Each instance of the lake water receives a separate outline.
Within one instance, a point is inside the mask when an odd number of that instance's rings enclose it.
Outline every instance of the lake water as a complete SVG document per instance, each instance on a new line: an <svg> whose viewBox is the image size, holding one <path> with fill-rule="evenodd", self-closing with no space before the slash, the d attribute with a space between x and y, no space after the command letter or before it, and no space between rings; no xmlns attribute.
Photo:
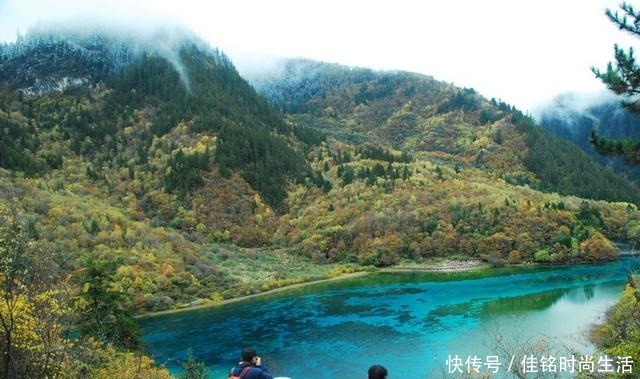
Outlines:
<svg viewBox="0 0 640 379"><path fill-rule="evenodd" d="M477 356L484 364L487 356L499 356L499 373L505 373L510 363L506 357L515 355L514 366L527 354L539 358L543 355L566 356L566 344L584 353L592 353L593 349L586 336L590 328L618 298L629 274L640 268L639 258L625 258L606 265L523 269L498 269L488 274L378 274L341 281L318 284L232 304L145 319L141 321L147 352L177 375L180 370L179 360L184 359L189 349L209 367L211 379L226 378L230 367L236 363L243 347L254 347L271 373L296 379L366 378L366 369L373 364L382 364L390 371L390 378L454 378L449 372L456 366L446 363L448 357L457 355L463 362L470 356ZM500 354L500 340L508 354ZM543 349L535 342L544 337ZM488 372L484 365L480 371Z"/></svg>

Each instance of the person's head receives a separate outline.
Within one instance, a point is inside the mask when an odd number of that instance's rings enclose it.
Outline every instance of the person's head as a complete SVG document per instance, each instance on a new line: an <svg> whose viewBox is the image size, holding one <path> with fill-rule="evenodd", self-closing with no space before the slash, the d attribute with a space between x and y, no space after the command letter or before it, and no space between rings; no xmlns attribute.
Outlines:
<svg viewBox="0 0 640 379"><path fill-rule="evenodd" d="M369 368L368 373L368 379L386 379L388 374L386 368L380 365L374 365Z"/></svg>
<svg viewBox="0 0 640 379"><path fill-rule="evenodd" d="M254 359L256 356L256 354L254 350L250 348L246 348L242 351L241 358L243 362L248 362L252 363Z"/></svg>

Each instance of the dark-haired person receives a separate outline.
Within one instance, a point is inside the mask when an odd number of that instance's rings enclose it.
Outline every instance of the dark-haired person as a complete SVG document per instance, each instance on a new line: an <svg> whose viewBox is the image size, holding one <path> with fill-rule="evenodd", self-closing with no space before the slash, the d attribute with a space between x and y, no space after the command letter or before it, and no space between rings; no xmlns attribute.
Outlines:
<svg viewBox="0 0 640 379"><path fill-rule="evenodd" d="M374 365L369 368L368 373L368 379L387 379L387 375L388 375L386 368L380 365Z"/></svg>
<svg viewBox="0 0 640 379"><path fill-rule="evenodd" d="M229 378L252 379L273 379L265 367L261 366L261 359L256 354L254 350L250 348L246 348L242 351L241 360L233 369L232 367Z"/></svg>

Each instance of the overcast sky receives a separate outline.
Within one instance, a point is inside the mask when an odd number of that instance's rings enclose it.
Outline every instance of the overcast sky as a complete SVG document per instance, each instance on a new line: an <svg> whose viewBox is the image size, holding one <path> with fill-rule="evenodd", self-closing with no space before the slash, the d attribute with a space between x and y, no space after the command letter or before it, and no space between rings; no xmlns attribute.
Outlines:
<svg viewBox="0 0 640 379"><path fill-rule="evenodd" d="M618 0L419 0L367 1L325 0L250 1L246 0L211 1L116 0L112 1L80 0L0 0L0 40L14 41L17 30L24 34L35 22L83 20L82 22L113 21L138 24L179 23L190 28L207 41L225 51L242 71L261 65L275 57L306 57L330 62L381 69L398 69L423 73L460 86L473 87L488 98L499 98L526 110L564 91L598 91L605 88L591 73L590 66L604 67L613 55L613 44L617 42L626 47L640 44L640 39L635 39L618 30L604 16L605 8L617 9Z"/></svg>

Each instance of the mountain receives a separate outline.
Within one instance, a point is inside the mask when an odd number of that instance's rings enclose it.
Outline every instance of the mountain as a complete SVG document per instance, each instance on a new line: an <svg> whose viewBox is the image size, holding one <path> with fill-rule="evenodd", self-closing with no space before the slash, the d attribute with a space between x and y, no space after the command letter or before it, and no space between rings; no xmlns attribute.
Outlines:
<svg viewBox="0 0 640 379"><path fill-rule="evenodd" d="M575 93L568 93L559 96L540 108L537 112L540 126L557 136L574 143L594 159L602 164L610 167L616 172L627 176L636 182L640 182L640 167L636 164L631 163L618 155L604 154L596 149L590 140L592 131L604 138L615 140L625 139L640 140L640 116L629 112L626 108L622 107L619 99L611 96L588 96Z"/></svg>
<svg viewBox="0 0 640 379"><path fill-rule="evenodd" d="M307 175L304 159L287 146L283 138L275 138L270 132L290 134L275 112L240 77L227 57L191 36L178 34L169 39L164 36L172 31L161 30L154 38L164 42L156 46L147 40L121 39L108 34L64 33L60 31L31 34L12 45L5 46L0 54L0 79L11 89L22 95L40 95L50 93L70 94L81 89L112 89L97 105L102 105L97 110L95 100L89 96L87 104L76 104L62 119L61 131L73 139L73 151L91 158L97 166L113 159L112 153L118 142L115 138L107 141L106 156L97 153L107 136L116 134L119 123L131 123L131 111L151 103L150 129L143 131L136 128L134 136L148 146L153 136L163 136L180 121L188 122L193 132L214 131L221 140L215 159L225 177L233 167L239 169L245 179L273 205L280 205L285 195L285 184L289 179L301 180ZM34 150L6 146L4 167L21 168L28 174L44 166L43 160L34 155ZM171 190L182 190L184 185L203 181L195 169L187 169L189 178L174 170L166 176L165 183ZM180 155L169 166L181 165L187 157ZM100 168L92 167L93 175L100 175ZM129 158L124 151L118 159ZM267 154L275 159L261 160ZM45 124L52 120L38 120Z"/></svg>
<svg viewBox="0 0 640 379"><path fill-rule="evenodd" d="M2 66L3 83L26 94L37 95L54 91L62 92L70 88L94 88L98 85L103 85L115 75L143 56L151 54L161 57L172 65L187 86L185 70L179 52L185 44L196 45L199 49L220 55L219 51L212 49L188 30L170 26L162 28L148 29L130 27L120 30L110 25L95 26L88 28L58 24L41 24L30 29L26 36L19 35L15 43L0 45L0 59Z"/></svg>
<svg viewBox="0 0 640 379"><path fill-rule="evenodd" d="M609 260L614 250L608 239L635 240L637 190L633 185L601 168L535 126L531 119L504 103L484 99L472 89L460 89L425 76L401 72L383 72L304 61L290 61L277 76L255 84L264 97L239 75L227 56L187 32L162 30L144 35L57 28L35 31L0 49L0 126L4 137L0 142L0 203L6 204L30 240L48 244L56 254L61 278L84 271L89 261L109 268L109 279L125 294L135 312L168 309L190 303L262 291L282 285L366 267L455 255L475 257L494 262L576 262ZM553 191L590 198L629 202L611 203L538 191Z"/></svg>
<svg viewBox="0 0 640 379"><path fill-rule="evenodd" d="M405 72L382 72L300 60L288 61L276 74L248 83L225 55L186 31L167 29L144 33L102 30L81 31L61 26L36 30L0 48L0 297L20 306L0 307L0 317L12 313L17 339L0 337L0 348L23 360L19 364L0 360L0 371L21 370L19 377L56 377L60 371L69 377L106 377L151 367L150 360L127 351L138 346L130 315L177 308L265 291L294 283L407 262L428 262L434 258L478 258L495 265L530 263L558 264L608 261L615 258L613 239L637 244L640 237L637 187L591 161L571 143L559 141L511 106L424 76ZM39 365L44 350L53 352L60 366ZM79 334L89 339L71 347L64 336ZM168 377L161 372L148 377ZM63 325L77 325L71 332Z"/></svg>
<svg viewBox="0 0 640 379"><path fill-rule="evenodd" d="M284 123L279 113L240 76L226 56L190 34L172 30L159 30L145 36L135 32L83 31L58 26L31 32L14 43L0 46L0 289L5 307L0 307L0 318L12 321L0 330L0 350L5 358L0 363L0 376L7 377L91 377L139 376L169 378L167 371L156 369L149 358L128 351L140 347L130 314L151 310L170 309L196 301L237 296L305 275L323 276L334 267L308 268L308 260L285 251L263 253L219 243L258 247L270 243L273 220L285 211L287 192L292 185L326 186L323 176L311 170L297 135L314 136Z"/></svg>
<svg viewBox="0 0 640 379"><path fill-rule="evenodd" d="M427 76L403 72L383 72L303 60L285 60L271 72L254 78L253 82L259 92L270 100L298 124L311 126L345 142L378 144L405 151L423 152L463 164L471 164L494 172L513 184L526 184L541 190L605 200L638 202L638 188L624 178L597 164L572 144L557 138L536 126L533 120L505 103L483 98L472 89L460 89Z"/></svg>
<svg viewBox="0 0 640 379"><path fill-rule="evenodd" d="M34 32L0 49L0 126L5 137L0 140L0 156L2 200L10 204L15 193L20 193L14 212L29 223L33 237L50 241L63 251L64 266L81 267L84 256L97 254L108 260L121 259L118 277L139 283L129 289L147 287L136 300L137 306L150 308L171 306L180 298L207 297L226 286L232 278L199 253L205 236L232 235L235 242L255 247L267 242L269 226L258 225L282 210L289 184L310 181L322 185L322 178L312 173L294 134L302 129L290 130L276 111L243 80L225 55L192 36L173 35L169 46L138 39L97 32L86 34L57 28L55 32ZM161 31L154 37L163 42L166 31ZM132 267L142 267L142 273L130 271ZM160 259L145 260L150 255Z"/></svg>

